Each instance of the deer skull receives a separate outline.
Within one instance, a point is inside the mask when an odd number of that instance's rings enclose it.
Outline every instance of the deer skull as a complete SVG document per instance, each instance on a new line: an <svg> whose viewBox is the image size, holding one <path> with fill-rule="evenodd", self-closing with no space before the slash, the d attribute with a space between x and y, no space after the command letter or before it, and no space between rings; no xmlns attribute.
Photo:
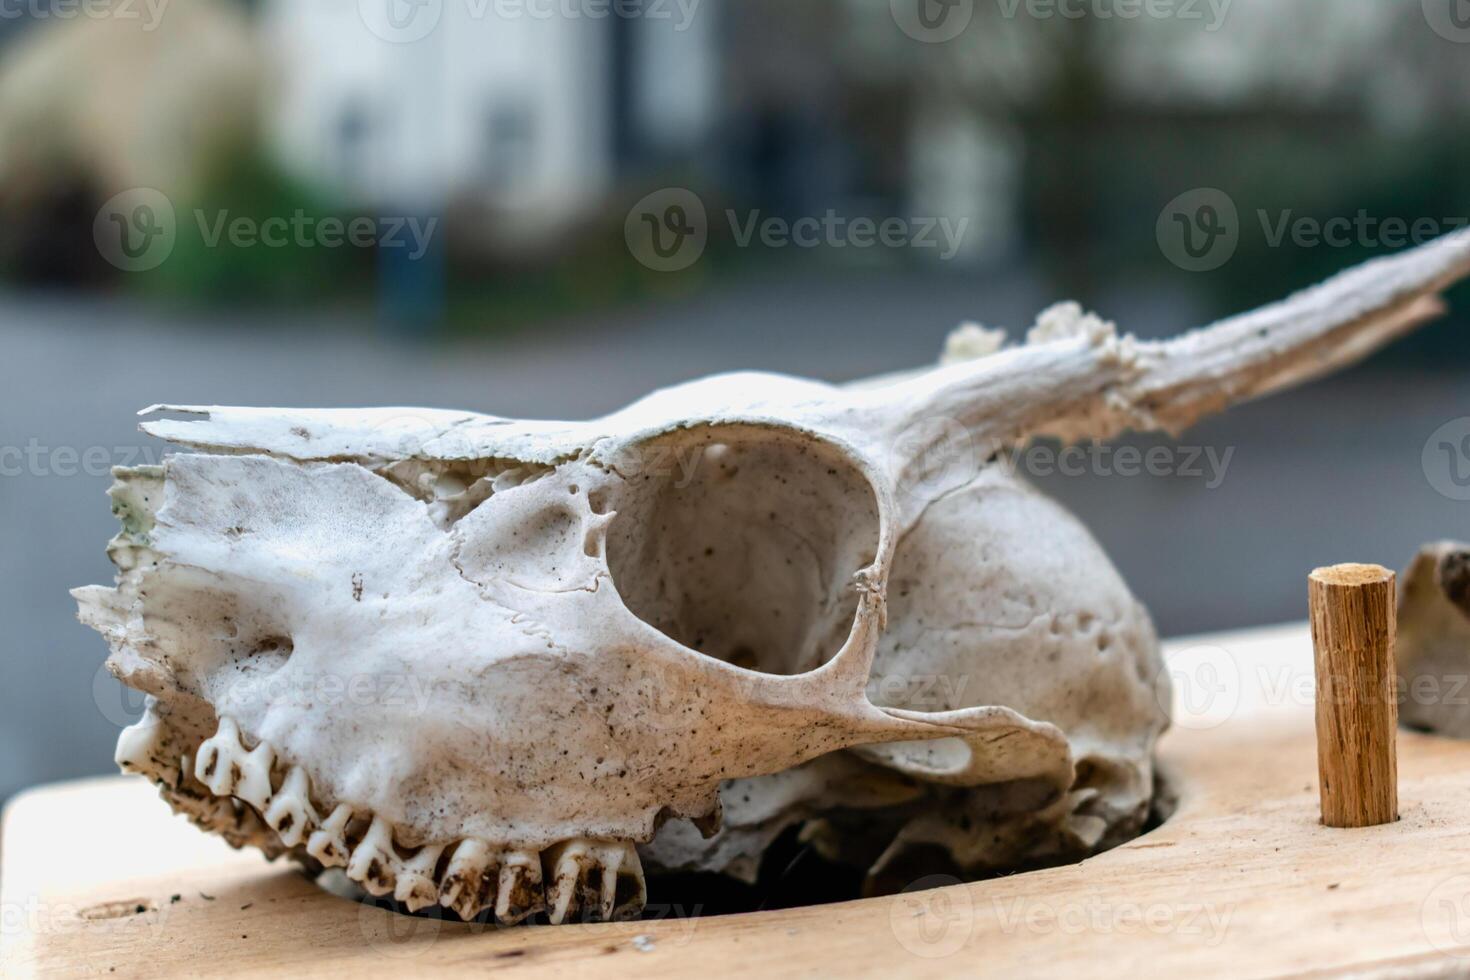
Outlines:
<svg viewBox="0 0 1470 980"><path fill-rule="evenodd" d="M229 840L344 872L371 892L515 922L545 907L551 920L634 914L645 898L639 851L667 820L672 835L648 848L660 863L747 866L774 827L841 802L892 807L928 787L949 787L958 804L902 825L898 843L939 843L970 867L1094 849L1134 833L1150 800L1152 744L1166 722L1155 639L1147 617L1081 525L1005 471L999 453L1036 434L1104 438L1126 427L1179 429L1201 414L1338 366L1436 312L1433 294L1470 267L1464 235L1361 268L1279 305L1163 343L1139 343L1068 304L1046 312L1026 344L884 383L844 388L768 374L726 374L658 392L609 417L586 423L532 422L440 411L175 408L143 429L186 448L159 466L120 471L111 496L124 528L111 545L118 585L77 589L82 618L109 639L111 671L149 696L147 714L118 740L118 764L155 780L172 806ZM758 804L705 844L681 827L717 832L722 787L754 787ZM924 676L966 682L936 695L873 681Z"/></svg>

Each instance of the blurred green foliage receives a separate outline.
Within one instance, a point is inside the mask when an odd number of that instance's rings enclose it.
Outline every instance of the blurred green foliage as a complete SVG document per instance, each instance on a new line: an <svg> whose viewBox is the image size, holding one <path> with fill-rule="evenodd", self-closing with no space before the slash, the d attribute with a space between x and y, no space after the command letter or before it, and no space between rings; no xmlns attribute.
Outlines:
<svg viewBox="0 0 1470 980"><path fill-rule="evenodd" d="M258 229L267 220L299 217L315 226L325 219L350 220L354 215L337 210L303 184L292 179L259 153L249 153L216 170L193 201L175 202L177 237L172 254L156 269L123 278L126 286L154 299L192 304L270 306L289 304L330 304L351 297L372 274L372 256L350 247L325 247L306 236L286 233L283 244L266 246L230 236L227 225L241 218Z"/></svg>

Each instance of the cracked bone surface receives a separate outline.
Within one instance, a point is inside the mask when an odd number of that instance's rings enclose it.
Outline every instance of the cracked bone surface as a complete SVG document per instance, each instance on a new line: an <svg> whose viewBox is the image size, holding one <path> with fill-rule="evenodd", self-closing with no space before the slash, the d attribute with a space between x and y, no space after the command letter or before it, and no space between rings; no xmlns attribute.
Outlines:
<svg viewBox="0 0 1470 980"><path fill-rule="evenodd" d="M1399 686L1399 717L1402 725L1449 737L1470 739L1470 597L1470 543L1443 541L1423 546L1403 575L1397 617L1395 656Z"/></svg>
<svg viewBox="0 0 1470 980"><path fill-rule="evenodd" d="M168 408L144 430L185 448L157 466L120 470L110 496L123 528L110 546L117 586L76 589L82 619L108 639L112 673L148 696L146 715L118 739L118 765L153 779L173 808L234 844L341 871L364 889L416 909L438 902L466 918L579 920L636 915L645 895L643 864L749 873L772 836L799 819L826 852L897 874L916 851L937 847L967 871L1083 856L1139 832L1153 795L1152 746L1166 724L1167 688L1149 619L1083 526L1008 470L1003 451L1036 435L1104 439L1128 427L1178 430L1203 414L1349 363L1438 311L1437 292L1470 270L1470 237L1460 235L1363 266L1273 306L1162 342L1138 342L1069 303L1045 311L1026 342L925 371L846 388L770 374L726 374L656 392L618 413L590 422L521 421L448 411Z"/></svg>

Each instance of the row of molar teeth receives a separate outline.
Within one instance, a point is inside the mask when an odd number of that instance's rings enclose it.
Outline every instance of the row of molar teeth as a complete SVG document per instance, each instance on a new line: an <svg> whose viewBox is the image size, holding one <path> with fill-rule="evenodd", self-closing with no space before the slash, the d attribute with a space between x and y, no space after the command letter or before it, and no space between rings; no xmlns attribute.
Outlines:
<svg viewBox="0 0 1470 980"><path fill-rule="evenodd" d="M605 921L636 916L647 898L638 854L630 842L575 839L560 842L543 851L504 847L468 838L451 845L426 845L410 852L395 843L393 824L384 818L339 803L324 817L311 798L309 776L298 766L286 766L266 741L247 749L235 720L222 716L215 734L202 742L193 757L184 756L179 781L197 780L212 796L200 798L174 793L169 798L203 826L221 832L235 844L252 843L272 854L298 847L326 868L342 867L347 876L375 897L388 895L415 913L438 902L468 922L489 907L497 920L510 925L545 909L552 924L579 916ZM151 712L121 734L115 758L121 768L157 777L161 725ZM259 839L268 827L279 841Z"/></svg>
<svg viewBox="0 0 1470 980"><path fill-rule="evenodd" d="M121 770L143 775L161 786L165 797L174 808L202 828L218 834L234 847L257 846L273 859L287 850L255 810L233 797L215 796L190 778L195 767L188 755L169 763L168 729L151 699L141 719L121 732L115 752L115 760Z"/></svg>

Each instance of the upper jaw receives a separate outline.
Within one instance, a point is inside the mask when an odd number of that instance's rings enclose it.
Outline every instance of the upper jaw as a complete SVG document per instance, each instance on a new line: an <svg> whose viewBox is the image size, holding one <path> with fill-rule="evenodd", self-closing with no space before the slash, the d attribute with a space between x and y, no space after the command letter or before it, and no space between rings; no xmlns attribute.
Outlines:
<svg viewBox="0 0 1470 980"><path fill-rule="evenodd" d="M337 868L373 896L389 896L414 912L438 903L468 921L488 910L502 923L513 924L544 911L552 924L576 920L609 920L637 917L647 896L642 869L632 841L570 837L540 849L509 846L471 837L415 845L404 842L408 835L386 817L333 800L315 790L305 768L285 762L266 741L250 747L232 718L221 717L217 730L190 751L179 752L180 732L159 709L157 699L151 699L144 716L120 735L116 756L120 768L154 779L168 803L200 826L224 837L233 846L257 846L271 859L287 853L315 871Z"/></svg>

